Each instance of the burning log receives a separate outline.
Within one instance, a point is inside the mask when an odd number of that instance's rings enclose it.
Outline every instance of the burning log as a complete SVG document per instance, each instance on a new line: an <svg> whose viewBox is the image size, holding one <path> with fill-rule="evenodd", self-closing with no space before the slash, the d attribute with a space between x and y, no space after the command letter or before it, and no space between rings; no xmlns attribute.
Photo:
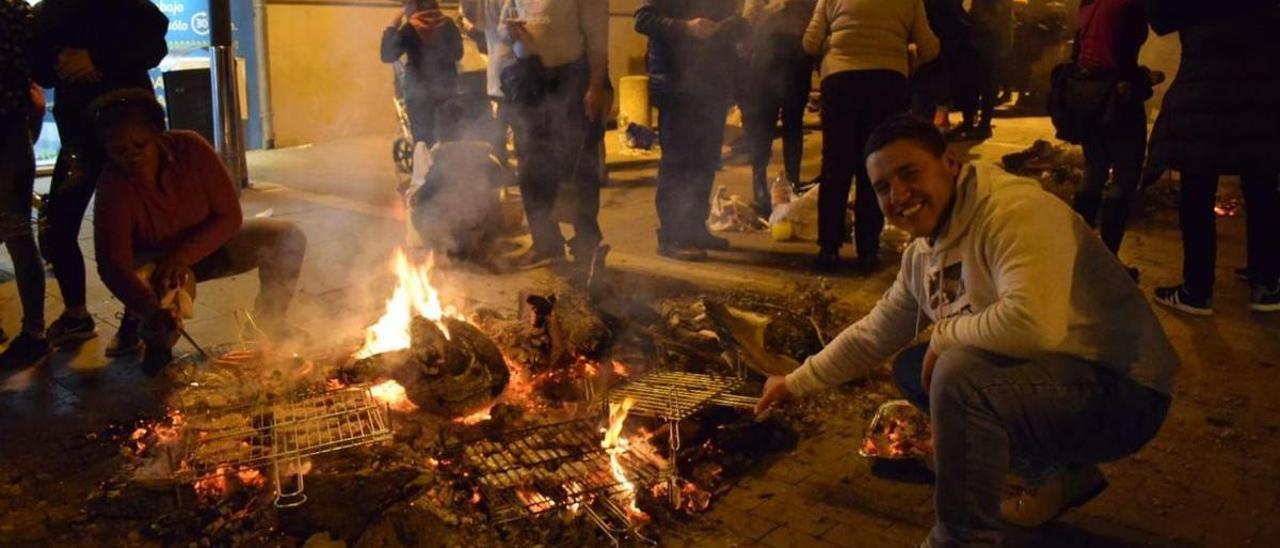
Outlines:
<svg viewBox="0 0 1280 548"><path fill-rule="evenodd" d="M747 365L762 375L781 375L789 373L799 366L803 359L821 350L823 345L814 322L810 319L782 309L773 310L767 315L736 308L718 302L706 301L707 316L712 319L722 333L738 347Z"/></svg>
<svg viewBox="0 0 1280 548"><path fill-rule="evenodd" d="M490 407L507 386L510 374L500 350L487 335L467 322L447 317L438 323L418 316L412 320L410 327L411 346L407 354L398 354L405 360L389 369L390 376L405 387L406 395L410 401L431 413L450 418L467 416ZM386 355L377 355L375 359L395 359Z"/></svg>

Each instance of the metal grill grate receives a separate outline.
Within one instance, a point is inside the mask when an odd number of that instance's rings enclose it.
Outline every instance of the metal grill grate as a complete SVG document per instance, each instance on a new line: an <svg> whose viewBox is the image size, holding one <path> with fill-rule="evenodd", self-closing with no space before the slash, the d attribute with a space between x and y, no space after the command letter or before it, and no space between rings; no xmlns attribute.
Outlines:
<svg viewBox="0 0 1280 548"><path fill-rule="evenodd" d="M709 405L724 405L741 406L741 401L748 398L731 396L725 393L738 389L743 383L740 378L673 371L652 371L609 392L608 401L616 403L630 397L635 402L631 413L668 420L682 420Z"/></svg>
<svg viewBox="0 0 1280 548"><path fill-rule="evenodd" d="M601 446L601 437L594 419L584 419L507 432L496 438L471 442L460 448L463 463L473 469L488 502L489 514L496 524L535 516L560 509L587 507L595 501L623 495L628 487L612 474L609 456ZM655 463L639 455L633 450L618 456L627 480L639 489L652 484L661 473Z"/></svg>
<svg viewBox="0 0 1280 548"><path fill-rule="evenodd" d="M284 400L187 414L185 456L195 479L202 479L249 467L258 467L388 440L392 437L387 406L376 401L366 385L316 393L305 394Z"/></svg>

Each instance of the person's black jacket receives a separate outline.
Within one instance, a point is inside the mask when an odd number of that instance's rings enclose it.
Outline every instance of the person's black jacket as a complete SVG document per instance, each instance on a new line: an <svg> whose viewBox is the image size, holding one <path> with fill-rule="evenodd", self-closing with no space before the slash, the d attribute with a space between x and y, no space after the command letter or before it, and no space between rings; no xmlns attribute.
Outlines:
<svg viewBox="0 0 1280 548"><path fill-rule="evenodd" d="M406 99L438 100L449 97L457 93L458 78L457 65L463 54L463 46L460 32L452 20L447 19L432 35L429 41L424 42L407 22L395 27L385 28L381 42L381 61L391 63L406 57L405 65L406 79L403 92Z"/></svg>
<svg viewBox="0 0 1280 548"><path fill-rule="evenodd" d="M925 0L924 4L928 21L932 30L939 39L943 52L961 47L970 43L971 39L972 26L964 9L962 0Z"/></svg>
<svg viewBox="0 0 1280 548"><path fill-rule="evenodd" d="M1158 33L1178 32L1182 48L1179 69L1164 98L1151 138L1149 163L1160 168L1234 175L1280 172L1280 110L1275 107L1280 94L1280 41L1273 34L1280 25L1280 7L1267 7L1276 0L1224 0L1229 6L1179 0L1148 0L1147 5L1149 21Z"/></svg>
<svg viewBox="0 0 1280 548"><path fill-rule="evenodd" d="M168 18L153 4L146 0L44 0L35 6L35 35L31 50L31 70L36 81L45 88L55 88L56 96L53 111L65 140L75 137L66 133L76 131L71 127L79 127L85 107L100 95L123 88L154 89L147 71L157 66L168 52L165 36L168 29ZM86 49L102 78L92 83L66 82L57 77L55 69L59 52L66 48Z"/></svg>
<svg viewBox="0 0 1280 548"><path fill-rule="evenodd" d="M735 48L749 34L749 25L740 15L741 0L644 0L634 15L636 31L648 37L647 66L651 93L659 103L665 95L675 93L702 96L728 95L731 91L735 68L741 61ZM716 34L705 40L699 40L687 34L683 27L685 21L698 17L706 18L721 24Z"/></svg>

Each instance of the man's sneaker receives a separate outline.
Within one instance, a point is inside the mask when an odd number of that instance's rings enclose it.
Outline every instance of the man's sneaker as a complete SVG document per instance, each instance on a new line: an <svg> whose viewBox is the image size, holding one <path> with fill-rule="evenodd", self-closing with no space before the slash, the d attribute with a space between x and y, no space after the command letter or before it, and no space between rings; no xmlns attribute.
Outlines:
<svg viewBox="0 0 1280 548"><path fill-rule="evenodd" d="M708 256L705 249L684 243L659 243L658 250L659 255L676 260L693 262L706 260Z"/></svg>
<svg viewBox="0 0 1280 548"><path fill-rule="evenodd" d="M37 338L24 331L18 335L0 355L0 370L14 370L23 369L38 363L52 352L52 348L46 338Z"/></svg>
<svg viewBox="0 0 1280 548"><path fill-rule="evenodd" d="M1100 495L1109 484L1097 466L1091 466L1068 470L1051 478L1040 486L1027 489L1017 496L1005 499L1001 505L1002 516L1006 522L1023 527L1038 527L1056 519L1070 508L1080 506Z"/></svg>
<svg viewBox="0 0 1280 548"><path fill-rule="evenodd" d="M160 345L146 346L142 363L143 372L147 375L153 377L159 374L162 370L173 362L173 358L172 349L166 346Z"/></svg>
<svg viewBox="0 0 1280 548"><path fill-rule="evenodd" d="M142 350L143 344L139 331L142 320L126 315L121 318L121 324L119 329L104 351L106 357L116 357L136 354Z"/></svg>
<svg viewBox="0 0 1280 548"><path fill-rule="evenodd" d="M1189 294L1183 285L1156 288L1154 292L1155 301L1159 304L1188 314L1199 316L1209 316L1213 313L1211 300L1207 298L1197 298Z"/></svg>
<svg viewBox="0 0 1280 548"><path fill-rule="evenodd" d="M69 343L85 341L97 336L94 319L90 316L78 318L63 314L50 325L47 331L47 338L50 345L54 347L62 346Z"/></svg>
<svg viewBox="0 0 1280 548"><path fill-rule="evenodd" d="M716 236L705 231L688 238L687 242L690 246L697 247L705 250L720 251L726 251L731 249L731 243L728 239Z"/></svg>
<svg viewBox="0 0 1280 548"><path fill-rule="evenodd" d="M1280 311L1280 281L1269 287L1259 284L1253 284L1251 294L1250 305L1251 311L1264 313L1269 312L1276 312Z"/></svg>

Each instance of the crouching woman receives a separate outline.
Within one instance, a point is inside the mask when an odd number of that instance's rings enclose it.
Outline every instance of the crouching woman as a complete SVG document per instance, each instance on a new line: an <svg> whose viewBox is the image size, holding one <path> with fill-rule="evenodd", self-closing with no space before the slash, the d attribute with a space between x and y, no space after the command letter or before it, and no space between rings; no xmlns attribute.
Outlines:
<svg viewBox="0 0 1280 548"><path fill-rule="evenodd" d="M98 180L94 222L98 271L109 290L124 304L126 311L119 330L107 350L108 356L123 356L145 350L143 370L154 375L172 361L172 346L176 342L183 315L181 301L194 296L194 283L259 270L260 288L254 307L258 323L271 337L287 336L285 315L295 289L306 247L306 237L293 223L265 218L244 221L233 181L212 147L196 133L182 130L166 131L162 107L144 90L123 90L102 97L87 111L99 154L105 155L106 165Z"/></svg>

